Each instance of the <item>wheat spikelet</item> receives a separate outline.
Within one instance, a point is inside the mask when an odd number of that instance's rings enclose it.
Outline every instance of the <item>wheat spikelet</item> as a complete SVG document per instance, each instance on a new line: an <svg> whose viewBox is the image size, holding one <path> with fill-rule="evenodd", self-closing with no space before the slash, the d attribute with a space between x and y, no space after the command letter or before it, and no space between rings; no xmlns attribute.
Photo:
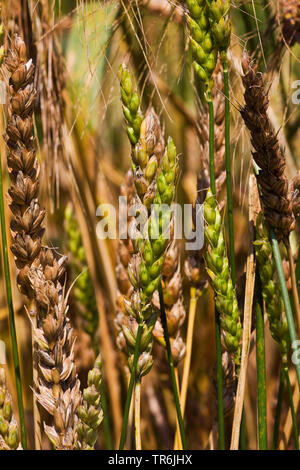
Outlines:
<svg viewBox="0 0 300 470"><path fill-rule="evenodd" d="M230 354L228 351L222 351L222 369L223 391L223 397L224 415L225 417L229 416L233 409L235 403L236 385L236 379L234 367L234 363ZM217 385L214 373L212 381L214 389L215 396L217 396Z"/></svg>
<svg viewBox="0 0 300 470"><path fill-rule="evenodd" d="M180 268L180 258L178 245L175 240L173 240L167 250L162 269L163 295L166 312L168 330L170 338L173 358L175 367L184 358L186 347L181 335L180 330L185 320L186 314L183 302L182 284L182 280ZM155 325L153 332L154 337L164 346L165 346L164 334L160 319L158 319ZM153 300L154 305L159 309L160 307L157 292L154 293Z"/></svg>

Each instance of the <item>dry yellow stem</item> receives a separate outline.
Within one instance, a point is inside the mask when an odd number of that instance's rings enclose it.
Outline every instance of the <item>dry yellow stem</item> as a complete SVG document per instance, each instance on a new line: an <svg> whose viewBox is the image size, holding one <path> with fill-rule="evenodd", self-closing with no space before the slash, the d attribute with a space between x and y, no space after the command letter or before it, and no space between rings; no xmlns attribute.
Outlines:
<svg viewBox="0 0 300 470"><path fill-rule="evenodd" d="M245 301L244 308L244 318L242 344L241 365L237 390L231 439L230 450L238 450L240 430L240 426L242 415L245 390L248 359L250 346L253 297L255 282L255 265L253 241L254 241L254 224L259 208L259 198L257 188L256 180L254 175L250 175L249 184L249 222L250 238L248 255L247 259L246 276Z"/></svg>
<svg viewBox="0 0 300 470"><path fill-rule="evenodd" d="M180 403L182 416L184 417L186 402L188 383L190 369L192 349L193 336L195 316L196 315L197 303L198 298L195 287L190 288L190 300L188 320L187 334L186 345L186 354L184 364L180 397ZM182 449L182 445L179 431L177 422L177 427L174 444L174 450Z"/></svg>
<svg viewBox="0 0 300 470"><path fill-rule="evenodd" d="M141 443L141 433L140 412L141 392L141 380L137 378L135 386L135 396L134 401L135 399L135 438L136 450L142 450Z"/></svg>

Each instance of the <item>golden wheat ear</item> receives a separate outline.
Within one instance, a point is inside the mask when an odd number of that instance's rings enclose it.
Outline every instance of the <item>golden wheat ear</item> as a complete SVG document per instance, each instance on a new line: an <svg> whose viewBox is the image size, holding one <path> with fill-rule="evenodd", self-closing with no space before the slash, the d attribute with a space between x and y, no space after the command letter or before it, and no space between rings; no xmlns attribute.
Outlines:
<svg viewBox="0 0 300 470"><path fill-rule="evenodd" d="M74 343L73 332L67 315L68 305L64 287L61 281L65 275L65 257L58 255L51 249L42 246L41 240L44 233L43 221L46 213L40 208L38 193L40 168L35 154L32 117L36 91L34 87L34 67L31 60L27 60L25 43L19 36L15 36L12 48L5 62L10 75L9 82L9 103L8 107L9 117L6 130L6 141L8 148L8 164L11 181L9 193L11 199L10 206L12 213L11 231L13 240L11 249L15 257L16 265L19 270L17 278L19 290L31 300L29 312L34 318L33 334L38 364L38 381L36 385L35 396L41 405L52 417L52 424L44 424L45 431L55 448L74 449L76 440L76 409L81 401L80 384L77 377L74 359Z"/></svg>

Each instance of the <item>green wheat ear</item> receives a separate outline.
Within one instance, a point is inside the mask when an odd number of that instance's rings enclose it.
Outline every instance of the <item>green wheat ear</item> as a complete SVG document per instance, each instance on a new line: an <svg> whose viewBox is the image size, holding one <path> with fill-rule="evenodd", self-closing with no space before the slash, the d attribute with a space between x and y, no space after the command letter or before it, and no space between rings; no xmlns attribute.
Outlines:
<svg viewBox="0 0 300 470"><path fill-rule="evenodd" d="M157 317L157 313L151 302L153 294L158 287L165 254L170 240L161 229L166 220L165 229L169 228L172 215L171 208L175 195L175 184L178 172L178 159L176 149L173 140L169 138L156 181L156 190L154 200L154 210L150 213L145 233L139 235L143 238L138 241L132 239L135 250L135 255L131 260L128 269L128 274L134 290L130 300L123 300L128 315L134 317L138 324L143 324L143 329L137 373L141 377L150 371L153 362L151 354L153 340L152 333ZM136 332L133 324L128 326L124 326L123 329L130 355L129 364L131 367L136 340ZM132 235L137 234L133 224L133 230L128 230ZM164 209L162 217L158 214ZM158 237L152 237L155 232Z"/></svg>
<svg viewBox="0 0 300 470"><path fill-rule="evenodd" d="M222 54L226 53L230 43L231 35L231 23L229 15L230 5L229 0L207 0L207 6L212 37L215 48Z"/></svg>
<svg viewBox="0 0 300 470"><path fill-rule="evenodd" d="M126 123L126 129L128 137L132 145L135 146L139 140L140 134L140 130L141 124L144 118L140 110L140 99L138 93L134 87L133 80L128 70L124 64L122 64L119 69L118 76L120 83L121 96L123 111Z"/></svg>
<svg viewBox="0 0 300 470"><path fill-rule="evenodd" d="M211 89L213 85L211 78L213 72L216 66L217 58L217 51L214 42L208 15L208 8L205 0L188 0L187 2L189 11L189 15L187 15L187 19L191 36L191 46L194 58L193 67L200 80L206 84L209 89Z"/></svg>
<svg viewBox="0 0 300 470"><path fill-rule="evenodd" d="M265 307L268 319L271 334L274 340L278 342L283 359L283 363L287 361L288 330L288 326L284 311L284 306L282 298L280 294L281 290L276 275L276 267L273 258L273 253L271 244L269 240L269 234L263 220L262 211L258 216L256 224L256 241L254 242L256 258L259 266L259 273L262 286L262 293L265 303Z"/></svg>
<svg viewBox="0 0 300 470"><path fill-rule="evenodd" d="M101 406L101 384L102 380L101 363L101 356L99 355L96 360L93 369L88 372L88 386L83 391L83 395L82 404L78 407L77 414L79 420L77 426L77 440L76 447L80 450L93 450L98 436L98 429L103 419L103 412Z"/></svg>
<svg viewBox="0 0 300 470"><path fill-rule="evenodd" d="M5 441L2 443L0 438L0 449L8 447L8 449L14 450L19 446L18 429L17 422L13 414L12 405L12 399L10 394L7 388L6 382L5 371L3 368L0 368L0 436Z"/></svg>
<svg viewBox="0 0 300 470"><path fill-rule="evenodd" d="M217 201L209 188L204 204L205 231L204 231L207 248L205 253L206 265L206 269L209 276L211 285L215 293L215 304L220 316L220 324L223 331L224 341L226 347L231 354L236 365L238 367L240 363L240 344L242 329L239 316L238 304L235 290L232 283L230 272L229 261L226 252L226 248L223 233L223 225L221 215L217 206Z"/></svg>

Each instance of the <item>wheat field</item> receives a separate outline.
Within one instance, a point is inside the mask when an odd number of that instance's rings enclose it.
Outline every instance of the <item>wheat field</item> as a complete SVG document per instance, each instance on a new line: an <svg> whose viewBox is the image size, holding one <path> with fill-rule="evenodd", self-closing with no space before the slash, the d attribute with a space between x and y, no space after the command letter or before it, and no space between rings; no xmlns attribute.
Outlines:
<svg viewBox="0 0 300 470"><path fill-rule="evenodd" d="M299 450L300 413L300 218L300 0L1 0L0 5L0 207L1 229L0 312L0 450Z"/></svg>

